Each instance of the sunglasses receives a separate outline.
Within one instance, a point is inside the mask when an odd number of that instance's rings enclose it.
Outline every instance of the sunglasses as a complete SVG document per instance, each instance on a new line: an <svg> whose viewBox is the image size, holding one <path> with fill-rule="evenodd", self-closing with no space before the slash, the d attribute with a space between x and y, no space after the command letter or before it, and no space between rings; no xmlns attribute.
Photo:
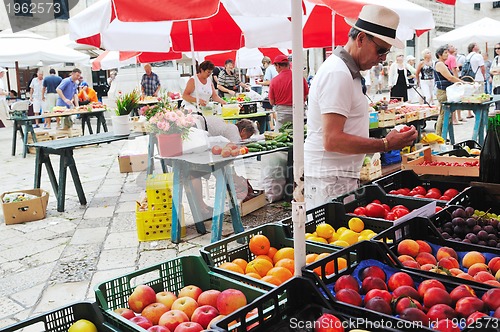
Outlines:
<svg viewBox="0 0 500 332"><path fill-rule="evenodd" d="M389 54L390 52L390 48L385 48L379 45L373 38L369 37L367 38L374 43L377 47L377 53L379 56L383 56Z"/></svg>
<svg viewBox="0 0 500 332"><path fill-rule="evenodd" d="M500 47L495 47L494 49L496 50L500 50Z"/></svg>

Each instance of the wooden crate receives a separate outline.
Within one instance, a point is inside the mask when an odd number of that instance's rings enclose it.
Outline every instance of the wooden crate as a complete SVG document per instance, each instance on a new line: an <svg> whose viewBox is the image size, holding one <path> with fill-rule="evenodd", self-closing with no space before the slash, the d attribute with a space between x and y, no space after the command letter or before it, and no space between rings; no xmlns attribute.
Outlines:
<svg viewBox="0 0 500 332"><path fill-rule="evenodd" d="M47 135L42 135L40 136L36 135L37 137L37 142L41 142L48 141L52 140L52 137L48 135L48 132ZM31 154L35 154L36 152L36 148L32 147L30 147L29 146L28 151ZM33 141L30 134L30 136L28 136L28 144L34 143L33 142Z"/></svg>
<svg viewBox="0 0 500 332"><path fill-rule="evenodd" d="M463 157L455 157L435 156L431 154L431 147L426 147L402 156L402 160L401 169L410 169L419 174L426 174L450 176L456 176L479 177L479 166L475 167L451 166L426 166L420 165L425 161L429 161L457 163L462 164L467 161L475 161L479 158ZM424 155L410 161L411 155L419 155L422 151Z"/></svg>
<svg viewBox="0 0 500 332"><path fill-rule="evenodd" d="M406 113L406 120L407 122L411 122L419 120L419 116L418 112L408 112L410 113Z"/></svg>
<svg viewBox="0 0 500 332"><path fill-rule="evenodd" d="M378 127L381 128L389 127L393 127L397 124L396 123L395 119L389 120L380 120L379 118Z"/></svg>
<svg viewBox="0 0 500 332"><path fill-rule="evenodd" d="M260 191L258 195L248 200L241 203L240 204L240 214L241 216L245 216L252 212L253 212L259 209L268 204L264 191Z"/></svg>
<svg viewBox="0 0 500 332"><path fill-rule="evenodd" d="M380 121L395 120L396 117L395 112L380 111L378 115L379 122Z"/></svg>
<svg viewBox="0 0 500 332"><path fill-rule="evenodd" d="M77 137L82 136L82 132L81 128L71 128L67 129L60 129L56 130L56 135L64 135L68 137Z"/></svg>
<svg viewBox="0 0 500 332"><path fill-rule="evenodd" d="M399 113L395 115L395 123L398 124L402 124L407 122L406 118L406 114L402 113Z"/></svg>
<svg viewBox="0 0 500 332"><path fill-rule="evenodd" d="M360 180L363 181L370 181L381 177L382 175L382 170L381 166L380 155L379 153L375 153L371 158L371 162L367 165L363 166L361 169L360 176Z"/></svg>

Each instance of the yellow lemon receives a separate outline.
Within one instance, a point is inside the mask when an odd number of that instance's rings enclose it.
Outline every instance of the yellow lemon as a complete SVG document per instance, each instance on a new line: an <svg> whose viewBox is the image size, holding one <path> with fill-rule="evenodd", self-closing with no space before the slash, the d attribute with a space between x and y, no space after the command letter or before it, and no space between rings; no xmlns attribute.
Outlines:
<svg viewBox="0 0 500 332"><path fill-rule="evenodd" d="M318 236L316 231L311 234L311 235L315 237L317 237Z"/></svg>
<svg viewBox="0 0 500 332"><path fill-rule="evenodd" d="M319 237L311 237L309 238L308 239L308 240L322 243L327 244L328 244L328 242L325 238Z"/></svg>
<svg viewBox="0 0 500 332"><path fill-rule="evenodd" d="M359 233L357 233L351 230L346 230L340 235L339 240L342 240L350 244L351 245L355 244L357 242L359 235Z"/></svg>
<svg viewBox="0 0 500 332"><path fill-rule="evenodd" d="M362 235L371 234L369 233L374 233L374 231L370 229L365 229L361 231L360 234Z"/></svg>
<svg viewBox="0 0 500 332"><path fill-rule="evenodd" d="M317 225L316 230L316 232L318 236L323 238L326 239L330 238L335 232L334 228L331 225L324 223L322 224Z"/></svg>
<svg viewBox="0 0 500 332"><path fill-rule="evenodd" d="M341 240L338 240L331 243L332 244L336 246L345 247L347 247L351 245L345 241Z"/></svg>
<svg viewBox="0 0 500 332"><path fill-rule="evenodd" d="M311 237L312 237L314 236L310 233L305 233L305 238L307 239Z"/></svg>
<svg viewBox="0 0 500 332"><path fill-rule="evenodd" d="M360 234L358 238L358 242L364 241L365 240L369 240L368 235L362 235Z"/></svg>
<svg viewBox="0 0 500 332"><path fill-rule="evenodd" d="M97 332L97 329L95 325L91 322L85 319L80 319L74 323L69 327L68 332Z"/></svg>
<svg viewBox="0 0 500 332"><path fill-rule="evenodd" d="M346 230L348 229L345 227L341 227L337 229L336 233L338 233L340 235Z"/></svg>
<svg viewBox="0 0 500 332"><path fill-rule="evenodd" d="M327 239L329 243L333 242L339 239L340 235L337 233L335 233L332 235L333 236Z"/></svg>
<svg viewBox="0 0 500 332"><path fill-rule="evenodd" d="M350 219L348 223L349 229L359 233L359 232L363 231L364 227L364 223L361 219L357 217L354 217Z"/></svg>
<svg viewBox="0 0 500 332"><path fill-rule="evenodd" d="M368 237L366 238L371 239L377 235L376 233L371 233L366 236Z"/></svg>

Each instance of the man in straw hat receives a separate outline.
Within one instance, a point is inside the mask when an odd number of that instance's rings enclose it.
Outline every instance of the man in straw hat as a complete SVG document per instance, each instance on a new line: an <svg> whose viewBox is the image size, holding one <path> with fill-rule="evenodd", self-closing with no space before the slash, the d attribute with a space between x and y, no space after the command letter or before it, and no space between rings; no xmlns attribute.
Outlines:
<svg viewBox="0 0 500 332"><path fill-rule="evenodd" d="M308 209L323 204L340 195L356 189L359 185L359 177L365 154L383 151L397 150L412 144L417 137L417 133L414 127L403 133L393 130L383 139L369 138L369 124L368 101L364 94L365 89L360 71L367 70L385 60L392 46L402 49L404 45L402 41L396 38L396 29L399 23L399 17L393 10L377 5L366 5L362 9L357 20L346 18L346 22L352 26L347 44L343 47L337 47L332 54L320 67L312 83L309 95L307 120L308 134L305 143L305 194Z"/></svg>

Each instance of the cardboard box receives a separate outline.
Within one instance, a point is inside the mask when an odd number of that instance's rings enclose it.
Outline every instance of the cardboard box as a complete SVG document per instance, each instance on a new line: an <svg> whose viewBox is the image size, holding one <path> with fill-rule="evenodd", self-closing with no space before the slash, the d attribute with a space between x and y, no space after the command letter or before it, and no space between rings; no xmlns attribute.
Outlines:
<svg viewBox="0 0 500 332"><path fill-rule="evenodd" d="M15 224L43 219L46 217L46 211L48 203L49 194L46 190L39 189L33 189L9 192L3 193L0 197L0 203L1 201L5 222L6 225ZM7 203L3 203L3 199L5 195L12 193L24 193L38 196L38 198L20 202Z"/></svg>
<svg viewBox="0 0 500 332"><path fill-rule="evenodd" d="M264 191L259 191L258 195L248 200L241 203L240 204L240 214L241 216L245 216L254 211L255 211L268 204L267 200L266 199Z"/></svg>
<svg viewBox="0 0 500 332"><path fill-rule="evenodd" d="M148 154L140 154L138 155L134 155L118 156L119 168L121 173L138 172L147 170L148 160Z"/></svg>

